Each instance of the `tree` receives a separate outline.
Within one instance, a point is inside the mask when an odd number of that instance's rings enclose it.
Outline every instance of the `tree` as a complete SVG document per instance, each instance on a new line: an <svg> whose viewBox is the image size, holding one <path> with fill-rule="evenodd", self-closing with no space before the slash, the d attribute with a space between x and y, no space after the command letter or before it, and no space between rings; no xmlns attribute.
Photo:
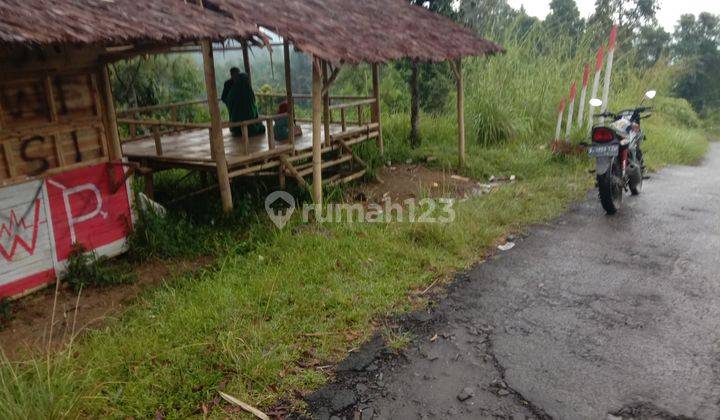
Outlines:
<svg viewBox="0 0 720 420"><path fill-rule="evenodd" d="M689 14L681 16L675 29L674 36L675 40L674 55L677 60L685 64L686 71L680 78L675 88L677 93L688 100L700 112L707 110L707 108L720 106L720 78L716 77L717 70L720 66L720 16L702 12L696 19L694 15Z"/></svg>
<svg viewBox="0 0 720 420"><path fill-rule="evenodd" d="M642 26L637 36L635 48L637 61L637 64L642 67L651 67L669 50L672 36L660 26Z"/></svg>
<svg viewBox="0 0 720 420"><path fill-rule="evenodd" d="M509 26L514 20L518 13L508 4L506 0L461 0L459 9L462 17L468 26L472 27L482 35L489 35L497 32L502 28Z"/></svg>
<svg viewBox="0 0 720 420"><path fill-rule="evenodd" d="M642 27L647 26L657 27L656 14L660 7L658 0L596 0L595 5L595 11L588 21L588 26L592 27L596 30L605 30L614 24L618 25L618 42L622 45L635 45Z"/></svg>
<svg viewBox="0 0 720 420"><path fill-rule="evenodd" d="M583 32L584 22L580 17L580 13L574 0L552 0L550 4L551 11L548 15L545 21L545 26L549 29L552 34L563 34L573 37L577 37Z"/></svg>
<svg viewBox="0 0 720 420"><path fill-rule="evenodd" d="M419 115L421 99L425 99L425 103L432 107L436 106L438 102L442 102L443 98L447 97L447 91L442 92L442 83L437 76L437 64L423 63L422 66L426 77L421 77L421 63L416 60L410 60L410 68L409 87L411 94L410 120L411 126L410 139L410 144L414 147L420 146L421 142L421 138L419 130ZM426 7L432 11L449 17L458 20L459 16L453 7L453 0L410 0L410 3L420 7ZM440 89L433 89L439 87Z"/></svg>

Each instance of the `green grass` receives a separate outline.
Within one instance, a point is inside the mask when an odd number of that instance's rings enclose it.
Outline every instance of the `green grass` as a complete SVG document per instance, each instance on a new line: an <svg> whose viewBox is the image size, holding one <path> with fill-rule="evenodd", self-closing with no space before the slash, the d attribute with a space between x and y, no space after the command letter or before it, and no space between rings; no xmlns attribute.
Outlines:
<svg viewBox="0 0 720 420"><path fill-rule="evenodd" d="M303 362L315 360L324 364L342 359L348 350L372 334L371 321L408 310L417 304L408 293L473 263L502 235L555 216L584 195L593 184L585 158L553 159L544 146L516 144L493 148L470 147L466 174L477 177L515 174L520 181L488 195L457 204L457 221L448 225L393 224L303 225L297 220L280 232L260 217L249 231L227 233L227 226L204 232L218 242L211 250L218 256L215 264L197 274L178 278L162 288L146 292L120 319L111 322L102 330L87 333L73 349L23 364L5 363L0 372L0 417L9 418L24 413L49 413L55 416L98 415L118 417L146 417L159 411L170 417L190 416L201 404L215 397L219 384L227 382L225 391L260 407L323 384L326 375ZM658 127L647 153L654 165L696 161L707 147L704 138L697 132L664 130ZM436 155L438 165L451 165L455 159L454 138L437 136L419 150L406 152L414 157ZM255 238L252 246L232 244L228 237ZM438 119L427 119L425 125L448 124ZM172 234L171 240L192 241ZM399 336L394 342L403 343L407 337ZM389 118L389 131L395 123Z"/></svg>

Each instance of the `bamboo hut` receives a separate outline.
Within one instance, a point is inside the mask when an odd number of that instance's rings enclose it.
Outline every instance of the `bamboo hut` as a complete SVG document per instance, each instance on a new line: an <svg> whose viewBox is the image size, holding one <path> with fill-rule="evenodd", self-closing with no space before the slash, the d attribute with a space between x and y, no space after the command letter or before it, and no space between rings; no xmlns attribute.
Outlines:
<svg viewBox="0 0 720 420"><path fill-rule="evenodd" d="M107 65L125 52L164 49L190 42L208 43L230 37L244 38L256 34L256 25L243 23L180 0L154 0L150 2L131 0L100 1L94 0L70 0L47 2L36 0L3 0L0 4L0 159L0 297L22 295L53 281L64 270L71 252L78 245L103 255L114 255L125 250L128 226L132 224L131 197L127 183L128 163L123 161Z"/></svg>
<svg viewBox="0 0 720 420"><path fill-rule="evenodd" d="M384 148L380 116L379 66L388 61L406 58L428 61L449 61L456 78L459 133L458 144L460 166L464 164L465 144L463 105L463 85L461 61L463 57L503 52L501 47L480 37L472 31L421 7L413 6L402 0L368 0L360 2L344 0L215 0L204 2L205 6L236 20L250 22L282 36L285 61L286 100L290 107L287 114L261 116L258 120L236 123L217 121L217 94L209 88L206 102L213 120L210 138L217 136L216 145L208 141L207 125L142 119L144 113L168 109L175 115L178 108L198 103L189 102L123 110L118 121L129 126L131 135L123 147L125 157L141 164L147 173L172 167L217 171L223 205L228 210L233 206L228 185L231 178L252 174L277 173L283 187L286 173L303 186L311 188L314 202L322 204L322 185L351 181L362 176L367 166L352 150L352 146L374 139L382 154ZM344 65L366 63L372 67L372 96L340 97L330 95L330 88ZM313 92L293 94L289 53L291 47L312 57ZM277 142L272 135L273 122L285 117L301 125L303 135L296 139L292 134L288 142ZM215 86L212 45L199 49L191 47L173 51L197 51L203 53L208 87ZM241 138L233 138L229 131L232 126L244 126L261 122L267 126L265 135L250 137L245 129ZM312 118L306 121L296 118L296 101L312 100ZM252 75L248 57L248 46L251 39L240 39L246 74ZM341 165L350 166L350 172L336 171L329 177L323 175ZM152 188L151 174L145 184ZM134 134L141 131L147 134L141 137Z"/></svg>

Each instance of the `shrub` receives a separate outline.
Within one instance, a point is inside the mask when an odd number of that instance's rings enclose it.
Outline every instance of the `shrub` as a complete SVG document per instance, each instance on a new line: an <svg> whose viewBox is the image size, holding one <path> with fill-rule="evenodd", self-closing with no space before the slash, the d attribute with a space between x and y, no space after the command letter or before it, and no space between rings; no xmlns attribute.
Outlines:
<svg viewBox="0 0 720 420"><path fill-rule="evenodd" d="M103 287L119 284L126 284L135 281L135 274L129 271L127 264L111 263L107 257L98 257L94 252L88 253L83 246L76 244L70 255L66 275L66 282L72 286L75 291L87 285Z"/></svg>

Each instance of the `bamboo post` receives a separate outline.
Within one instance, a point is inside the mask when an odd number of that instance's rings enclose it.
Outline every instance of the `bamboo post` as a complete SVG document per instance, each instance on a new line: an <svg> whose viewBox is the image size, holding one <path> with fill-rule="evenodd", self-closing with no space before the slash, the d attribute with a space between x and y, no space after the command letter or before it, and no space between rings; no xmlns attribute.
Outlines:
<svg viewBox="0 0 720 420"><path fill-rule="evenodd" d="M323 116L324 140L325 146L332 146L330 135L330 93L329 89L330 85L328 73L328 62L323 60L322 65L322 76L323 90L324 92L322 96Z"/></svg>
<svg viewBox="0 0 720 420"><path fill-rule="evenodd" d="M145 187L145 193L148 198L153 199L154 199L154 184L153 173L154 172L150 171L143 175Z"/></svg>
<svg viewBox="0 0 720 420"><path fill-rule="evenodd" d="M111 154L110 158L113 160L118 160L122 159L122 150L117 123L117 117L114 102L112 88L108 69L106 65L102 65L100 71L102 82L102 90L103 103L105 111L107 125L106 127L107 137L110 141L110 148ZM132 137L136 137L136 128L132 132Z"/></svg>
<svg viewBox="0 0 720 420"><path fill-rule="evenodd" d="M269 150L273 150L275 147L274 127L274 123L272 119L268 119L266 123L267 123L267 134L268 146Z"/></svg>
<svg viewBox="0 0 720 420"><path fill-rule="evenodd" d="M605 112L608 107L609 95L614 55L615 48L615 44L617 32L617 26L613 25L610 36L608 47L608 55L605 74L603 89L603 96L602 101L601 112Z"/></svg>
<svg viewBox="0 0 720 420"><path fill-rule="evenodd" d="M384 142L382 134L381 114L380 103L380 84L379 65L376 63L372 63L372 76L373 96L376 102L373 107L373 122L378 124L378 132L377 143L382 157L384 154Z"/></svg>
<svg viewBox="0 0 720 420"><path fill-rule="evenodd" d="M347 129L346 114L346 110L345 108L341 108L340 110L341 128L342 132L345 132Z"/></svg>
<svg viewBox="0 0 720 420"><path fill-rule="evenodd" d="M154 141L157 156L161 156L163 155L163 151L160 133L159 132L159 127L157 126L152 126L151 129Z"/></svg>
<svg viewBox="0 0 720 420"><path fill-rule="evenodd" d="M286 92L288 108L288 124L290 144L294 147L295 135L295 122L294 101L292 91L291 66L289 42L285 39L283 44L284 50L284 58L285 78Z"/></svg>
<svg viewBox="0 0 720 420"><path fill-rule="evenodd" d="M322 184L321 161L321 123L322 101L322 88L321 67L322 63L320 59L313 57L312 74L312 131L313 137L312 156L313 178L313 201L318 207L318 211L321 211L322 201Z"/></svg>
<svg viewBox="0 0 720 420"><path fill-rule="evenodd" d="M563 97L560 102L560 103L558 107L558 115L555 136L554 140L560 141L562 125L563 116L566 105L566 99L567 98Z"/></svg>
<svg viewBox="0 0 720 420"><path fill-rule="evenodd" d="M280 190L284 190L287 188L286 187L285 165L283 161L284 160L280 160L279 169L278 168L279 186Z"/></svg>
<svg viewBox="0 0 720 420"><path fill-rule="evenodd" d="M245 155L249 153L249 128L246 124L241 126L242 137Z"/></svg>
<svg viewBox="0 0 720 420"><path fill-rule="evenodd" d="M592 90L591 94L591 98L597 98L599 87L601 73L603 60L604 50L602 44L598 51L596 59L595 72ZM589 109L588 122L588 131L592 129L593 121L593 116L596 108L590 105Z"/></svg>
<svg viewBox="0 0 720 420"><path fill-rule="evenodd" d="M243 61L245 73L246 73L250 82L251 87L252 86L252 82L251 69L249 55L249 50L248 46L247 41L242 41L241 43L242 47Z"/></svg>
<svg viewBox="0 0 720 420"><path fill-rule="evenodd" d="M568 111L566 125L565 140L568 144L571 139L574 111L576 93L577 87L576 82L573 82L570 89L568 101Z"/></svg>
<svg viewBox="0 0 720 420"><path fill-rule="evenodd" d="M455 64L456 87L457 93L457 105L456 103L457 111L458 135L459 166L461 167L465 166L465 129L464 106L464 98L462 66L462 58L458 58Z"/></svg>
<svg viewBox="0 0 720 420"><path fill-rule="evenodd" d="M225 153L220 110L217 94L213 52L212 45L210 40L202 40L201 45L202 49L206 90L208 101L208 107L211 120L210 137L211 149L213 153L216 165L217 174L223 210L227 212L231 211L233 207L227 163Z"/></svg>
<svg viewBox="0 0 720 420"><path fill-rule="evenodd" d="M581 128L584 121L584 112L586 107L587 91L588 83L589 79L590 67L588 64L585 64L583 72L582 86L579 104L579 108L577 122L579 127Z"/></svg>
<svg viewBox="0 0 720 420"><path fill-rule="evenodd" d="M49 112L50 122L54 123L58 123L58 115L56 103L53 89L52 78L50 75L46 75L44 79L44 87L46 95L46 100ZM57 166L61 167L65 166L64 158L59 136L53 135L49 135L54 145Z"/></svg>

